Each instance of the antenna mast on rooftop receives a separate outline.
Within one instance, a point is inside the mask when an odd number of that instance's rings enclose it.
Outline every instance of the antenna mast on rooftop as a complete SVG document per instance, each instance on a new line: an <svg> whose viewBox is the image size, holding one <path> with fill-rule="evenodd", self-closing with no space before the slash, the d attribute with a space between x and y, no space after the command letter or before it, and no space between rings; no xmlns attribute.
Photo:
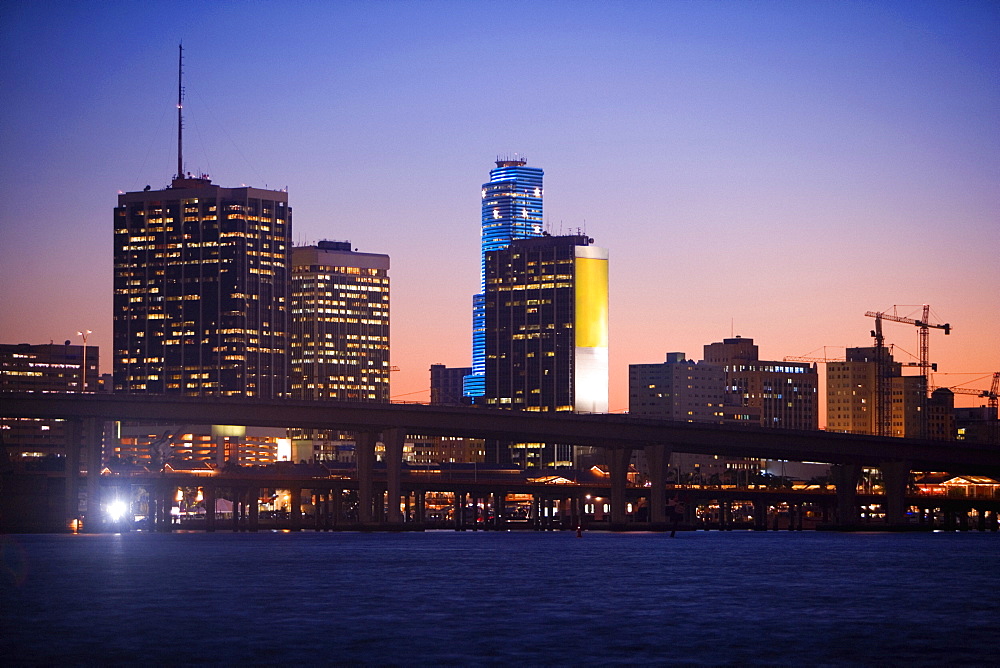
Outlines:
<svg viewBox="0 0 1000 668"><path fill-rule="evenodd" d="M176 178L180 179L183 178L183 164L182 141L183 117L182 118L183 102L182 67L183 63L183 48L181 43L179 43L178 80L178 98L177 102L178 118L178 137L177 160L177 169Z"/></svg>

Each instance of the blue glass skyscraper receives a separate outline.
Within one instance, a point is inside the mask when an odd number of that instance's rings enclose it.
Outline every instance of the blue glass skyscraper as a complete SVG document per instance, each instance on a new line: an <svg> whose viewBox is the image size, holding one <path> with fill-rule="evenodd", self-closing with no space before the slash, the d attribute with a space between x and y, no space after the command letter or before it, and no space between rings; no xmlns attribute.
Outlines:
<svg viewBox="0 0 1000 668"><path fill-rule="evenodd" d="M486 365L485 348L485 257L487 252L506 248L513 239L534 237L543 235L543 169L526 166L526 159L515 157L515 159L497 159L496 168L491 170L489 182L482 185L482 223L481 276L480 292L473 297L473 318L472 373L464 378L463 391L465 396L474 398L483 396L485 392L485 369Z"/></svg>

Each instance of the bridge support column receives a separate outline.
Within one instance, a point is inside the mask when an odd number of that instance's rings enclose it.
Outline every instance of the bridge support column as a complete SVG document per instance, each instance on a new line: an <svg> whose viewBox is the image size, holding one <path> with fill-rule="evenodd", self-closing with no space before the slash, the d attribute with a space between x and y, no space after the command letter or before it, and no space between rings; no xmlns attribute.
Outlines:
<svg viewBox="0 0 1000 668"><path fill-rule="evenodd" d="M753 502L754 531L767 531L767 519L768 503L759 499L755 499Z"/></svg>
<svg viewBox="0 0 1000 668"><path fill-rule="evenodd" d="M288 490L288 518L290 527L292 531L302 531L302 487L290 487ZM258 499L250 499L251 510L256 509ZM259 498L260 493L256 494Z"/></svg>
<svg viewBox="0 0 1000 668"><path fill-rule="evenodd" d="M332 494L330 512L330 528L336 528L339 524L339 522L342 511L341 507L342 503L343 490L338 488L332 489Z"/></svg>
<svg viewBox="0 0 1000 668"><path fill-rule="evenodd" d="M387 489L387 503L388 507L387 522L394 525L403 523L403 518L400 507L401 493L401 473L403 449L406 433L404 429L394 428L383 431L382 438L385 448L385 453Z"/></svg>
<svg viewBox="0 0 1000 668"><path fill-rule="evenodd" d="M78 490L80 461L80 445L83 429L83 424L81 420L75 419L66 421L65 431L66 435L66 447L67 451L65 469L65 514L64 523L79 519L79 494Z"/></svg>
<svg viewBox="0 0 1000 668"><path fill-rule="evenodd" d="M861 466L854 464L842 464L831 466L831 478L836 488L837 500L837 524L843 527L852 527L859 524L857 501L857 487L861 473Z"/></svg>
<svg viewBox="0 0 1000 668"><path fill-rule="evenodd" d="M247 490L246 497L246 503L248 503L247 514L247 520L248 530L256 533L259 529L259 510L260 488L256 487L251 487ZM295 498L293 495L292 500L293 507L295 507ZM297 516L294 513L292 517Z"/></svg>
<svg viewBox="0 0 1000 668"><path fill-rule="evenodd" d="M649 515L649 521L653 528L665 529L667 524L666 511L666 480L671 452L667 447L661 444L645 446L645 453L650 476Z"/></svg>
<svg viewBox="0 0 1000 668"><path fill-rule="evenodd" d="M493 493L493 510L494 518L493 525L496 530L503 530L505 525L506 503L506 492L502 490L495 490Z"/></svg>
<svg viewBox="0 0 1000 668"><path fill-rule="evenodd" d="M425 491L421 490L414 490L414 506L413 510L414 520L417 524L422 525L425 521Z"/></svg>
<svg viewBox="0 0 1000 668"><path fill-rule="evenodd" d="M216 505L216 488L212 485L207 485L203 487L203 501L206 512L205 528L206 532L214 532L216 527L215 525Z"/></svg>
<svg viewBox="0 0 1000 668"><path fill-rule="evenodd" d="M909 463L895 461L893 462L885 462L880 465L885 493L885 505L886 521L889 526L897 527L906 525L906 493L909 481L910 467Z"/></svg>
<svg viewBox="0 0 1000 668"><path fill-rule="evenodd" d="M611 483L610 490L611 530L624 530L626 525L626 502L627 476L632 452L632 448L618 448L608 450L608 458Z"/></svg>
<svg viewBox="0 0 1000 668"><path fill-rule="evenodd" d="M456 531L460 531L464 530L465 498L467 494L463 491L456 490L454 493L454 498L453 517Z"/></svg>
<svg viewBox="0 0 1000 668"><path fill-rule="evenodd" d="M84 519L84 530L89 533L94 533L102 531L104 524L104 519L102 509L100 478L102 463L103 424L94 418L88 418L83 421L82 437L84 458L87 470L86 480L87 488L87 509Z"/></svg>
<svg viewBox="0 0 1000 668"><path fill-rule="evenodd" d="M358 522L363 525L373 523L374 494L373 481L375 457L375 449L378 433L370 431L361 431L356 434L355 455L357 470L358 492Z"/></svg>

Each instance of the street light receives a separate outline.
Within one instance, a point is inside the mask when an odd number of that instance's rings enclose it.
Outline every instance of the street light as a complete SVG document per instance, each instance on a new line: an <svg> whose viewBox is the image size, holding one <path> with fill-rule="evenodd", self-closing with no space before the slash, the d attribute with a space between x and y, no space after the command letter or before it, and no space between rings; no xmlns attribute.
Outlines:
<svg viewBox="0 0 1000 668"><path fill-rule="evenodd" d="M86 363L86 356L88 335L92 333L92 330L77 331L77 335L83 337L83 355L81 369L81 393L86 391L87 387L86 370L87 370Z"/></svg>

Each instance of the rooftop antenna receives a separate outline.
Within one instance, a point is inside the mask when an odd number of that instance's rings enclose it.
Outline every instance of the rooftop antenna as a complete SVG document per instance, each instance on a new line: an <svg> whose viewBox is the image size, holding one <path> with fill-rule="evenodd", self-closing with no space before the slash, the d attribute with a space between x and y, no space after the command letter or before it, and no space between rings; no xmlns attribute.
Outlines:
<svg viewBox="0 0 1000 668"><path fill-rule="evenodd" d="M177 179L183 178L183 164L182 141L183 117L182 118L183 102L182 67L183 65L183 48L182 43L179 43L178 78L178 98L177 102L178 118L178 138L177 161Z"/></svg>

